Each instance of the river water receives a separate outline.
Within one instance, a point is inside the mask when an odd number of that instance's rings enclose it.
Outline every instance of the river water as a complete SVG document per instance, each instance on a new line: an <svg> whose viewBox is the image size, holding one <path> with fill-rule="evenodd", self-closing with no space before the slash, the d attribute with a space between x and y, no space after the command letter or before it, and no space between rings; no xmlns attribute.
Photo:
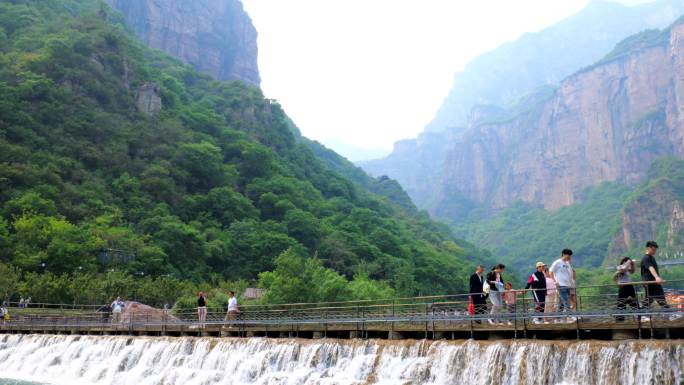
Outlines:
<svg viewBox="0 0 684 385"><path fill-rule="evenodd" d="M224 384L301 385L305 384L346 385L377 384L463 384L502 385L506 384L545 385L614 385L651 384L684 385L684 345L682 341L549 341L511 340L487 342L471 341L302 340L254 338L250 339L184 338L99 336L0 335L0 377L60 385L79 385L201 385Z"/></svg>

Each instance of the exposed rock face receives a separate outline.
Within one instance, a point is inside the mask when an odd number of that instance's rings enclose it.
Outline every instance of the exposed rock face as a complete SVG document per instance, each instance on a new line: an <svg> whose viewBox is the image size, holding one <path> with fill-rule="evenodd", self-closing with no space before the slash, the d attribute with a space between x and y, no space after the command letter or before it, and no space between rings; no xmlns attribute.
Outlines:
<svg viewBox="0 0 684 385"><path fill-rule="evenodd" d="M612 58L565 79L553 93L532 99L534 103L512 110L507 115L497 110L489 120L477 109L465 130L425 135L417 140L401 142L387 161L366 163L365 168L374 175L385 174L398 179L419 205L441 218L455 219L469 206L482 206L492 210L507 207L519 200L552 209L574 203L583 188L611 180L634 185L641 181L653 160L664 155L684 156L684 20L663 33L652 32L635 39ZM401 170L385 167L387 163L407 166Z"/></svg>
<svg viewBox="0 0 684 385"><path fill-rule="evenodd" d="M524 35L516 41L505 44L475 59L461 72L455 76L451 90L433 120L425 129L429 132L437 132L458 127L464 128L472 107L478 104L504 104L541 85L557 83L580 68L594 63L625 37L649 28L661 28L671 23L684 12L684 3L678 0L659 0L654 2L633 7L627 7L616 2L593 1L579 13L541 31Z"/></svg>
<svg viewBox="0 0 684 385"><path fill-rule="evenodd" d="M645 240L662 240L661 247L665 250L681 249L684 244L682 237L684 226L684 214L682 207L681 197L677 192L678 188L672 181L666 180L657 183L645 192L626 205L622 215L622 229L614 238L611 245L611 254L617 256L627 253L630 249L643 247Z"/></svg>
<svg viewBox="0 0 684 385"><path fill-rule="evenodd" d="M675 247L681 244L680 235L684 233L684 209L680 201L675 201L673 204L673 208L671 213L670 218L667 237L667 245L671 247Z"/></svg>
<svg viewBox="0 0 684 385"><path fill-rule="evenodd" d="M148 46L162 50L171 55L220 80L240 80L259 86L260 80L257 62L257 32L239 0L106 0L108 4L122 13L130 26Z"/></svg>
<svg viewBox="0 0 684 385"><path fill-rule="evenodd" d="M162 105L162 101L159 88L156 84L146 83L139 87L137 95L136 105L139 111L151 116L156 116L161 111Z"/></svg>

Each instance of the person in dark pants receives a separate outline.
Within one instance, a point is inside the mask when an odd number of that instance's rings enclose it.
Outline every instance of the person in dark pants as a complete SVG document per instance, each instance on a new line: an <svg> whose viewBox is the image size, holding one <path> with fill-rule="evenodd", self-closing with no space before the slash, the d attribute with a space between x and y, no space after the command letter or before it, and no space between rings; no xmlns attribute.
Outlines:
<svg viewBox="0 0 684 385"><path fill-rule="evenodd" d="M544 273L546 266L543 262L536 262L536 270L528 279L525 289L531 289L535 304L535 313L544 313L545 308L546 286L546 277ZM534 317L533 322L537 324L541 323L543 321L538 317Z"/></svg>
<svg viewBox="0 0 684 385"><path fill-rule="evenodd" d="M470 288L469 292L474 308L476 314L485 314L487 309L486 300L486 296L483 291L484 282L485 280L483 275L484 269L483 265L478 265L474 274L470 276ZM481 321L475 321L479 323Z"/></svg>
<svg viewBox="0 0 684 385"><path fill-rule="evenodd" d="M666 302L662 285L663 281L659 274L658 266L655 257L658 247L657 243L654 241L648 241L646 244L646 254L642 257L641 264L641 277L642 281L653 282L644 285L646 294L644 305L645 308L650 308L652 303L655 301L663 308L669 308L669 306Z"/></svg>
<svg viewBox="0 0 684 385"><path fill-rule="evenodd" d="M628 257L623 257L618 266L615 274L614 279L618 285L618 291L617 308L619 312L624 312L629 305L634 310L638 309L638 303L635 289L631 282L631 276L635 271L635 262ZM624 321L624 316L621 315L616 316L616 321Z"/></svg>
<svg viewBox="0 0 684 385"><path fill-rule="evenodd" d="M112 309L110 305L109 304L105 304L96 310L96 312L101 313L101 319L103 323L107 323L109 322L112 311Z"/></svg>

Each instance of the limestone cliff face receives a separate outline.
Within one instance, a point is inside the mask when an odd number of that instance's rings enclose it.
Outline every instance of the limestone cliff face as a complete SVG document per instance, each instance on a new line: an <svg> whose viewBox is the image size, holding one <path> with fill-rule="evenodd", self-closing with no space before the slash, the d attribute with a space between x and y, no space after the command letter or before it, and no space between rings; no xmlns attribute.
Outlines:
<svg viewBox="0 0 684 385"><path fill-rule="evenodd" d="M625 254L636 248L642 248L645 240L659 240L662 249L666 252L681 250L684 245L684 212L682 206L684 202L679 186L680 181L660 181L628 203L622 212L622 226L620 232L616 235L611 244L611 255L618 256Z"/></svg>
<svg viewBox="0 0 684 385"><path fill-rule="evenodd" d="M555 96L542 107L540 118L534 125L520 146L516 146L514 157L500 175L500 183L494 187L490 205L495 208L504 207L517 200L540 203L546 208L555 209L575 202L578 192L585 187L608 181L617 181L633 185L640 181L654 160L665 155L684 156L684 125L682 119L684 104L684 67L681 63L684 55L684 23L677 23L664 38L657 37L650 47L638 48L634 52L574 75L562 82Z"/></svg>
<svg viewBox="0 0 684 385"><path fill-rule="evenodd" d="M171 55L220 80L240 80L259 86L260 78L257 63L257 32L239 0L106 0L108 4L122 13L130 26L148 46L162 50Z"/></svg>
<svg viewBox="0 0 684 385"><path fill-rule="evenodd" d="M684 3L680 0L658 0L636 6L628 7L612 1L593 0L578 13L539 32L525 34L515 41L503 45L474 59L463 71L455 75L450 92L431 123L427 125L426 131L435 132L457 127L464 127L473 106L477 104L506 104L538 86L557 83L578 69L595 62L625 37L649 28L662 28L670 24L684 12Z"/></svg>
<svg viewBox="0 0 684 385"><path fill-rule="evenodd" d="M408 165L400 174L386 173L392 177L396 177L421 206L440 218L452 220L463 214L468 207L480 206L494 211L520 201L555 209L576 202L582 189L608 181L636 184L642 180L652 161L667 154L684 158L684 22L679 22L665 32L651 32L634 38L630 44L599 64L568 77L549 95L532 99L525 107L503 112L495 110L488 116L475 109L466 128L456 133L432 134L432 143L441 143L436 150L417 141L405 141L389 159L404 154L403 163ZM373 174L385 173L384 165L391 162L369 162L363 166ZM421 160L432 156L429 166L423 167Z"/></svg>

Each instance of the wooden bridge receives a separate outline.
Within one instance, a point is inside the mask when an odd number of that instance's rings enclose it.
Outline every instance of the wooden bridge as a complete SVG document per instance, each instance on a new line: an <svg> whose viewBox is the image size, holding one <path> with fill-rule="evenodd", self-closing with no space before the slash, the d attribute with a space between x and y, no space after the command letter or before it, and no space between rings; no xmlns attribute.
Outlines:
<svg viewBox="0 0 684 385"><path fill-rule="evenodd" d="M404 298L390 300L243 306L235 319L227 319L224 312L209 313L206 322L199 324L196 312L167 311L139 306L129 302L121 319L114 320L109 313L97 313L93 307L64 305L60 307L41 305L37 308L19 309L10 307L11 321L0 324L0 333L113 334L140 335L316 338L463 339L537 338L544 339L625 339L648 338L684 338L684 305L680 291L670 291L667 298L672 308L617 309L616 285L577 288L576 311L565 313L536 313L533 301L522 291L513 307L506 312L495 314L470 314L468 310L468 295L456 295Z"/></svg>

